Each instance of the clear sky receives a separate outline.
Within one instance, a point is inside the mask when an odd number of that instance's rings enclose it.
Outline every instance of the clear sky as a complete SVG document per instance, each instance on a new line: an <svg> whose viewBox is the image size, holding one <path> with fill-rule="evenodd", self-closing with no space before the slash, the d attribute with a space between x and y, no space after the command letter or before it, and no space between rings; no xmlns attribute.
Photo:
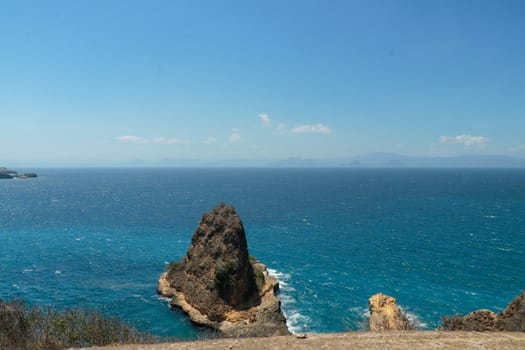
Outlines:
<svg viewBox="0 0 525 350"><path fill-rule="evenodd" d="M525 157L525 2L488 0L310 1L147 0L4 1L0 1L0 164L107 165L137 161L161 163L176 159L231 159L237 161L301 157L314 158L345 157L374 152L394 152L407 155L440 156L464 154L498 154Z"/></svg>

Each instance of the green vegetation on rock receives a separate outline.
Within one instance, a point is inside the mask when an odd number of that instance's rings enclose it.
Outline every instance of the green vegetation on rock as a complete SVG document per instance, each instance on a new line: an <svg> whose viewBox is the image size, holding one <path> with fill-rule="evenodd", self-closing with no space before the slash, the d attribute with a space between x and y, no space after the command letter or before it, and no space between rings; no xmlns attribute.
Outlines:
<svg viewBox="0 0 525 350"><path fill-rule="evenodd" d="M227 262L228 263L223 263L216 268L215 273L215 286L220 290L228 288L231 283L232 285L232 274L234 270L233 266L231 263Z"/></svg>

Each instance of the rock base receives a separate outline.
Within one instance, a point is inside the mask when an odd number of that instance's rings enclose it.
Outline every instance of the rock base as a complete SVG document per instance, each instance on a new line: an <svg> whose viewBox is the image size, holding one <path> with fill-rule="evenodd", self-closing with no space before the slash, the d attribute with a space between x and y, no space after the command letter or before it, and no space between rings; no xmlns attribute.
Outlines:
<svg viewBox="0 0 525 350"><path fill-rule="evenodd" d="M245 310L231 310L224 315L224 320L220 322L212 321L204 314L190 304L183 293L170 286L167 276L167 272L161 275L158 284L158 293L171 299L170 304L174 307L179 308L186 313L192 322L197 325L211 328L218 331L226 337L253 337L268 336L289 335L290 333L287 328L285 319L280 308L280 301L275 294L279 287L278 281L274 277L269 275L266 266L261 263L255 262L253 267L261 272L264 277L264 283L260 291L260 296L261 300L260 304Z"/></svg>

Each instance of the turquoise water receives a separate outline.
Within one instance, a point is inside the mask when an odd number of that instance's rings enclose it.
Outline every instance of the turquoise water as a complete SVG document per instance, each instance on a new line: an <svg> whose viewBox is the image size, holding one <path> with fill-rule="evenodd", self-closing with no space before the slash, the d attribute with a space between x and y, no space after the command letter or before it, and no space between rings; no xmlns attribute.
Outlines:
<svg viewBox="0 0 525 350"><path fill-rule="evenodd" d="M166 262L180 259L184 254L202 213L221 201L233 204L243 220L251 253L266 263L281 281L281 297L290 328L295 331L330 332L364 329L368 297L379 291L393 295L421 328L431 329L439 325L441 315L468 312L482 307L499 311L525 288L525 170L462 170L228 169L41 169L37 179L0 181L0 299L23 298L27 303L63 307L77 306L95 308L109 315L116 315L158 335L192 339L205 335L176 310L169 309L167 302L156 295L156 281Z"/></svg>

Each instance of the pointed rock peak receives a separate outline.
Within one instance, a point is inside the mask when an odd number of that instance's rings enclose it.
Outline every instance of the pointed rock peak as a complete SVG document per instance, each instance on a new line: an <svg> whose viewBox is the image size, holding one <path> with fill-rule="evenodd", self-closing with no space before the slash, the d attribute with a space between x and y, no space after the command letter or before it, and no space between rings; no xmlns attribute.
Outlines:
<svg viewBox="0 0 525 350"><path fill-rule="evenodd" d="M192 238L192 244L189 248L186 260L186 273L202 279L209 285L212 281L219 296L226 304L234 308L243 309L256 305L260 302L253 268L250 262L245 232L242 222L232 206L221 203L208 212L204 214L199 225ZM202 271L203 264L209 267L209 271Z"/></svg>
<svg viewBox="0 0 525 350"><path fill-rule="evenodd" d="M266 266L249 256L245 232L242 222L232 206L221 203L208 212L203 214L199 224L192 237L186 256L182 261L170 264L168 271L160 276L157 290L161 294L171 298L171 305L182 308L194 323L213 328L225 335L231 337L282 335L289 334L286 325L286 321L280 309L280 300L274 295L278 288L278 281L268 274Z"/></svg>

